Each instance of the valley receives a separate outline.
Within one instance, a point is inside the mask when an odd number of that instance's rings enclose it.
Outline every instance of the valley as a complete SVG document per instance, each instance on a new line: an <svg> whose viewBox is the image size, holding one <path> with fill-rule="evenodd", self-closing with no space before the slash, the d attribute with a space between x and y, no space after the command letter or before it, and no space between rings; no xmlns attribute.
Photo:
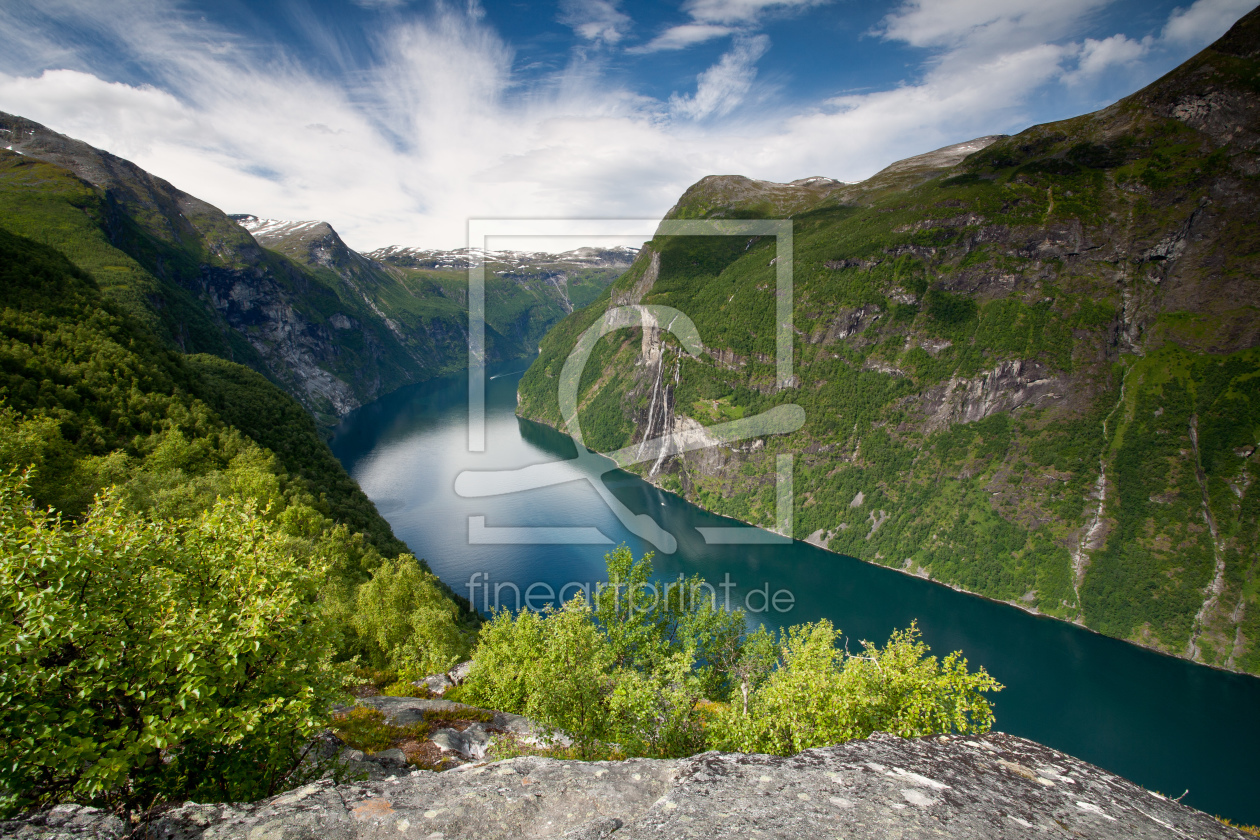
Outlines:
<svg viewBox="0 0 1260 840"><path fill-rule="evenodd" d="M811 101L780 134L737 138L728 131L754 112L765 122L791 73L756 70L794 15L702 20L706 3L682 4L692 21L646 39L610 4L607 21L581 23L567 8L550 25L573 31L569 55L654 65L687 47L677 38L730 39L731 51L694 76L695 92L608 87L594 100L525 52L481 69L498 80L468 99L502 117L487 131L479 111L419 120L427 99L463 94L456 77L482 71L435 58L444 33L495 33L481 5L432 17L347 3L337 14L382 16L278 108L220 95L222 112L170 83L140 41L111 47L124 71L20 67L0 74L6 110L31 103L47 125L0 111L0 835L133 840L143 835L520 833L493 814L521 816L529 834L637 837L666 824L694 834L691 804L660 792L709 783L715 768L763 767L770 774L730 787L741 826L969 835L1074 826L1087 835L1241 836L1228 820L1260 820L1255 799L1260 733L1260 11L1170 10L1164 29L1103 40L1079 20L1055 48L1054 84L1067 91L1103 67L1109 81L1024 129L998 112L913 137L927 146L987 133L888 165L859 182L814 175L785 182L709 173L732 168L784 180L817 167L840 176L848 137L799 132L860 112L860 103L929 89L950 54L893 25L917 20L921 3L883 11L862 43L897 41L932 54L902 86ZM652 219L690 182L642 248L581 247L561 253L434 247L472 219L550 219L555 206L602 221L650 205ZM183 51L208 65L253 63L228 16L213 25L166 10L204 37ZM9 15L5 24L55 33L70 57L104 21L67 23L58 8ZM215 190L205 172L226 172L230 214L153 173L171 172ZM1129 97L1121 75L1214 43ZM47 127L90 126L83 136L134 155L155 171ZM129 142L76 119L111 107ZM225 113L250 114L248 132L213 144ZM787 157L772 147L819 142L826 155ZM251 143L246 134L277 119L276 145ZM384 31L426 36L386 55ZM24 100L22 91L79 84L79 92ZM307 96L338 72L345 88ZM616 820L599 797L623 797ZM428 156L455 136L458 154Z"/></svg>

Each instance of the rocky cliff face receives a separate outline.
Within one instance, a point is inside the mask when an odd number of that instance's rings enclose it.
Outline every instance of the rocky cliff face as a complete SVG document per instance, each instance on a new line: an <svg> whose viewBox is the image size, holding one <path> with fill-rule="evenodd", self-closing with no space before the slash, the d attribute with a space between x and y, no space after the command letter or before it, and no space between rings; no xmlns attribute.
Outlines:
<svg viewBox="0 0 1260 840"><path fill-rule="evenodd" d="M250 365L287 389L309 410L327 422L386 390L416 379L418 369L380 319L337 282L317 276L298 263L266 249L224 213L125 160L24 119L0 114L0 134L9 146L0 162L0 199L6 206L5 225L60 249L97 277L109 296L158 329L160 335L186 352L208 352ZM337 327L355 323L353 340Z"/></svg>
<svg viewBox="0 0 1260 840"><path fill-rule="evenodd" d="M1024 739L997 733L977 738L945 737L908 740L886 735L784 757L709 752L686 759L586 763L527 757L444 772L414 771L374 782L338 785L323 781L252 805L184 805L165 814L133 835L161 840L222 840L366 838L572 838L701 838L757 836L811 840L824 835L866 840L892 838L961 838L1088 837L1097 840L1239 840L1246 836L1206 815L1073 758ZM118 819L95 809L65 805L23 821L0 822L0 835L21 840L113 840L127 833Z"/></svg>
<svg viewBox="0 0 1260 840"><path fill-rule="evenodd" d="M560 370L577 337L613 305L668 304L693 320L705 346L691 354L667 330L640 326L611 333L595 348L580 387L580 417L588 445L608 451L796 403L808 416L801 431L674 455L635 466L645 477L708 508L768 527L776 526L774 476L778 455L793 455L796 494L792 533L841 551L1213 665L1260 673L1260 457L1256 456L1260 411L1260 216L1260 12L1251 12L1221 41L1160 81L1100 112L1001 138L987 137L902 161L858 185L819 179L775 185L734 176L707 177L688 190L669 214L674 219L793 218L793 380L783 384L776 376L776 244L759 237L655 237L602 303L559 324L520 386L521 415L561 426L555 391Z"/></svg>
<svg viewBox="0 0 1260 840"><path fill-rule="evenodd" d="M467 272L474 257L483 263L486 279L487 361L494 362L531 355L548 328L564 316L589 303L633 262L635 250L584 248L562 254L457 250L443 251L393 246L364 255L351 250L327 222L270 220L240 213L232 217L266 248L286 256L331 283L341 285L385 327L409 357L411 366L420 371L449 370L466 364L467 342ZM361 323L340 312L329 321L338 330L359 330Z"/></svg>

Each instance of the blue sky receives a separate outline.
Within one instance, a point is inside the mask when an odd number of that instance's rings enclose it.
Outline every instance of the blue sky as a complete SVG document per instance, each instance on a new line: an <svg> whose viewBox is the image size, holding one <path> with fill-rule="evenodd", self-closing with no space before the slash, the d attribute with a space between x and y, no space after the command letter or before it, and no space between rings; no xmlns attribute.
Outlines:
<svg viewBox="0 0 1260 840"><path fill-rule="evenodd" d="M329 220L361 251L388 244L443 246L463 245L467 218L660 218L688 185L707 174L740 174L779 182L814 175L859 181L898 159L952 143L1091 111L1145 85L1219 37L1256 0L892 0L732 0L436 3L431 0L185 0L11 0L0 6L0 107L122 155L225 210L278 218Z"/></svg>

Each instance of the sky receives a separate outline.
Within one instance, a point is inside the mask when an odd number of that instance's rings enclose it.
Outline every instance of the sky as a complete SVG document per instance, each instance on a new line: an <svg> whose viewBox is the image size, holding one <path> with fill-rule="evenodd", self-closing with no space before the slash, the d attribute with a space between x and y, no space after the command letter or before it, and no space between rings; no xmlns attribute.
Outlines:
<svg viewBox="0 0 1260 840"><path fill-rule="evenodd" d="M0 6L0 107L133 161L228 213L328 221L360 252L388 245L448 248L466 244L469 219L660 219L688 186L709 174L737 174L776 182L820 175L851 182L868 177L893 161L984 135L1007 133L1098 109L1158 78L1223 34L1257 0L890 0L745 0L488 2L416 0L5 0Z"/></svg>

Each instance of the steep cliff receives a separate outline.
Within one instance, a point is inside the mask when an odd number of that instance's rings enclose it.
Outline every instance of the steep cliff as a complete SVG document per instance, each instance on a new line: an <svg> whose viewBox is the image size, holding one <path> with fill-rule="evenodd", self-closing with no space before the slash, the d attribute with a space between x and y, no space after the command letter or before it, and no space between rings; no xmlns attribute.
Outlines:
<svg viewBox="0 0 1260 840"><path fill-rule="evenodd" d="M782 403L803 406L807 419L799 431L653 459L633 467L651 480L710 509L769 527L776 524L775 469L778 455L794 455L795 537L1217 666L1260 673L1260 486L1260 12L1251 12L1217 43L1151 86L1101 111L1006 137L981 138L897 163L859 185L817 178L777 185L734 176L706 177L683 195L667 219L793 219L793 377L780 382L776 365L776 242L772 236L657 236L599 303L559 324L520 386L520 414L562 427L556 392L561 370L580 334L616 305L673 306L695 322L704 350L693 355L657 324L612 332L597 344L579 384L579 414L587 445L606 451L757 414Z"/></svg>

